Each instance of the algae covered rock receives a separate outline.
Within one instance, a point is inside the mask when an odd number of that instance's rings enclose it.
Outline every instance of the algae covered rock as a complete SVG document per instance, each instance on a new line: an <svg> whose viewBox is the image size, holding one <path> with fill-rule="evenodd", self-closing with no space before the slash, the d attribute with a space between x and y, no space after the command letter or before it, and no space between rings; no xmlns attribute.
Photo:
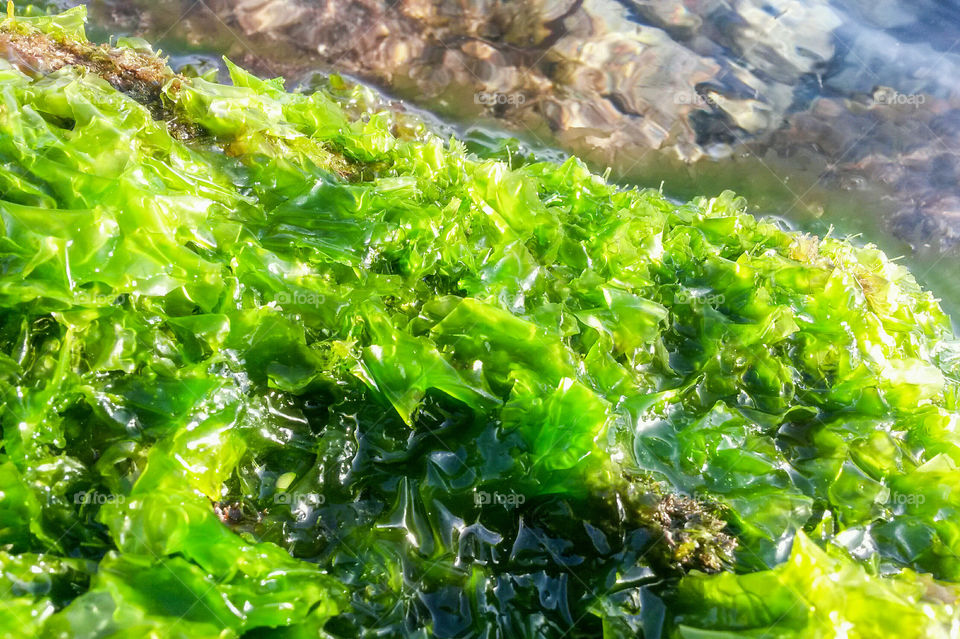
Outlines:
<svg viewBox="0 0 960 639"><path fill-rule="evenodd" d="M176 75L139 42L101 48L85 42L81 9L45 18L8 17L0 26L7 63L0 71L0 391L3 403L0 463L0 532L5 636L80 637L413 637L830 636L843 631L948 634L956 618L959 456L956 432L960 353L946 317L908 272L871 247L802 235L744 214L744 202L729 192L679 205L657 191L614 187L573 158L563 164L480 157L336 78L316 93L293 93L230 64L231 85ZM911 610L921 604L926 612L875 624L870 609Z"/></svg>
<svg viewBox="0 0 960 639"><path fill-rule="evenodd" d="M672 195L687 198L710 186L719 189L749 172L755 178L736 185L758 211L775 207L806 223L827 212L833 225L856 219L858 230L877 224L876 242L889 234L910 245L888 251L911 251L921 272L942 254L955 260L960 242L956 225L960 171L952 153L958 134L960 57L953 47L958 24L952 3L845 0L538 0L427 2L419 0L210 0L202 4L188 1L106 0L90 4L103 29L151 37L164 37L173 48L225 53L254 72L297 78L321 68L350 73L421 105L454 116L473 129L494 121L533 143L561 147L601 171L610 166L614 176L657 184L663 179Z"/></svg>

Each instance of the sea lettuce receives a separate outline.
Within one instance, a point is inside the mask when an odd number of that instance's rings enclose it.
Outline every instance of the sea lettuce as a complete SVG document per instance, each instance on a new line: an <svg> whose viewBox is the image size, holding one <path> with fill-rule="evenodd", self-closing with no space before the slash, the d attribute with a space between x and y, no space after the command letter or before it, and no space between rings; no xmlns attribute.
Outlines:
<svg viewBox="0 0 960 639"><path fill-rule="evenodd" d="M261 80L228 62L231 85L177 75L149 52L86 42L81 8L57 16L27 19L10 15L0 29L0 246L0 537L8 636L75 637L535 636L540 637L882 636L914 632L946 636L957 625L954 583L960 580L958 404L960 349L934 296L876 248L811 237L747 214L744 202L729 192L678 205L658 191L613 186L573 158L561 163L484 157L393 110L368 90L335 82L312 93L286 91L281 80Z"/></svg>
<svg viewBox="0 0 960 639"><path fill-rule="evenodd" d="M878 579L874 573L842 556L834 557L819 548L801 532L796 535L789 559L772 570L742 575L728 573L710 576L690 575L682 579L675 592L677 637L684 639L732 639L737 637L808 638L908 636L946 638L956 634L958 620L953 604L958 596L956 586L945 586L908 570L889 579Z"/></svg>

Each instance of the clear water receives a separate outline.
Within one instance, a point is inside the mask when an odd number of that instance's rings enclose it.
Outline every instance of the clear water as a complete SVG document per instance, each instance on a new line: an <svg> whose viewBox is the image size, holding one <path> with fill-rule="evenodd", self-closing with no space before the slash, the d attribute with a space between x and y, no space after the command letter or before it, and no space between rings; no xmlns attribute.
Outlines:
<svg viewBox="0 0 960 639"><path fill-rule="evenodd" d="M955 143L960 141L960 6L956 1L870 2L860 0L741 2L678 2L606 1L530 3L545 19L531 21L531 33L540 27L554 30L531 47L529 56L509 57L521 48L504 27L489 28L478 3L466 2L449 9L444 28L425 20L407 40L429 42L434 52L390 74L389 61L352 60L348 43L336 42L346 53L323 56L331 23L347 39L364 36L377 26L364 24L362 10L384 2L339 3L330 25L293 24L281 15L313 6L298 0L252 3L236 0L202 3L171 0L145 2L90 1L94 35L141 34L172 55L171 64L203 71L217 66L223 53L267 75L283 74L295 82L318 72L345 70L444 118L463 134L482 130L481 137L514 136L545 153L556 148L582 156L599 172L610 166L614 177L624 183L657 186L678 199L732 189L748 197L757 214L780 216L808 232L857 236L903 258L924 285L934 290L954 317L960 316L960 284L954 276L960 263L960 162L955 162ZM538 116L547 106L530 107L531 117L514 117L509 109L486 110L474 99L480 76L489 87L500 76L526 71L549 75L553 85L537 99L568 95L588 106L598 100L589 83L607 83L610 102L619 109L644 108L647 120L669 125L692 121L702 157L694 158L678 145L652 149L636 143L633 119L613 119L593 142L559 120ZM463 51L463 42L452 38L459 19L499 50L492 62L454 79L443 53ZM657 45L634 60L638 50L628 47L605 59L601 53L612 42L629 42L638 26ZM678 75L700 73L705 63L716 65L691 94L677 93L692 80ZM745 108L758 109L770 122L756 131L742 117ZM598 57L596 64L580 61L564 73L554 70L562 56ZM396 31L407 27L391 21L402 9L385 9L380 19ZM491 5L499 12L524 10L523 1ZM435 73L440 84L412 81L415 74ZM653 73L627 74L641 64L664 67ZM718 118L716 105L727 110Z"/></svg>

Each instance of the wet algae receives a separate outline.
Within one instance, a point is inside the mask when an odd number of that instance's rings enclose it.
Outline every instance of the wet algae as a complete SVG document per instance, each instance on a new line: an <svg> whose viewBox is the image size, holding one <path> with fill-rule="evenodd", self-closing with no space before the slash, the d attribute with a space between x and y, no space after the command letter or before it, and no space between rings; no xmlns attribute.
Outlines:
<svg viewBox="0 0 960 639"><path fill-rule="evenodd" d="M745 203L730 192L677 205L657 191L613 187L576 160L558 163L484 157L381 105L371 91L334 80L315 93L293 93L229 64L232 85L175 75L141 43L93 46L84 38L82 8L47 17L6 17L0 31L0 284L0 575L0 633L12 637L818 637L951 636L959 623L955 582L960 581L960 450L957 433L960 349L935 298L877 249L803 235L745 214Z"/></svg>

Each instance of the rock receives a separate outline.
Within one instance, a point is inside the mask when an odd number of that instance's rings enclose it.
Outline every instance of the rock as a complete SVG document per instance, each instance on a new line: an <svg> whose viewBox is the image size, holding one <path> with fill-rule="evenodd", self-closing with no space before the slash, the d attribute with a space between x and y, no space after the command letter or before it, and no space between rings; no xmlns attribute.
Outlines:
<svg viewBox="0 0 960 639"><path fill-rule="evenodd" d="M385 87L392 93L465 120L490 117L546 146L559 146L619 175L647 177L662 166L691 167L690 175L711 173L710 163L730 164L736 174L740 156L752 154L760 168L785 185L796 170L811 175L786 189L794 200L822 182L855 193L881 193L890 206L889 225L912 242L956 246L954 185L960 175L952 158L960 125L953 101L960 97L960 51L954 52L957 3L844 0L426 0L212 0L200 5L184 0L178 10L157 11L153 3L137 0L139 15L117 1L94 5L99 20L149 35L176 29L192 41L209 43L263 74L297 77L324 65ZM171 22L185 10L183 23Z"/></svg>

